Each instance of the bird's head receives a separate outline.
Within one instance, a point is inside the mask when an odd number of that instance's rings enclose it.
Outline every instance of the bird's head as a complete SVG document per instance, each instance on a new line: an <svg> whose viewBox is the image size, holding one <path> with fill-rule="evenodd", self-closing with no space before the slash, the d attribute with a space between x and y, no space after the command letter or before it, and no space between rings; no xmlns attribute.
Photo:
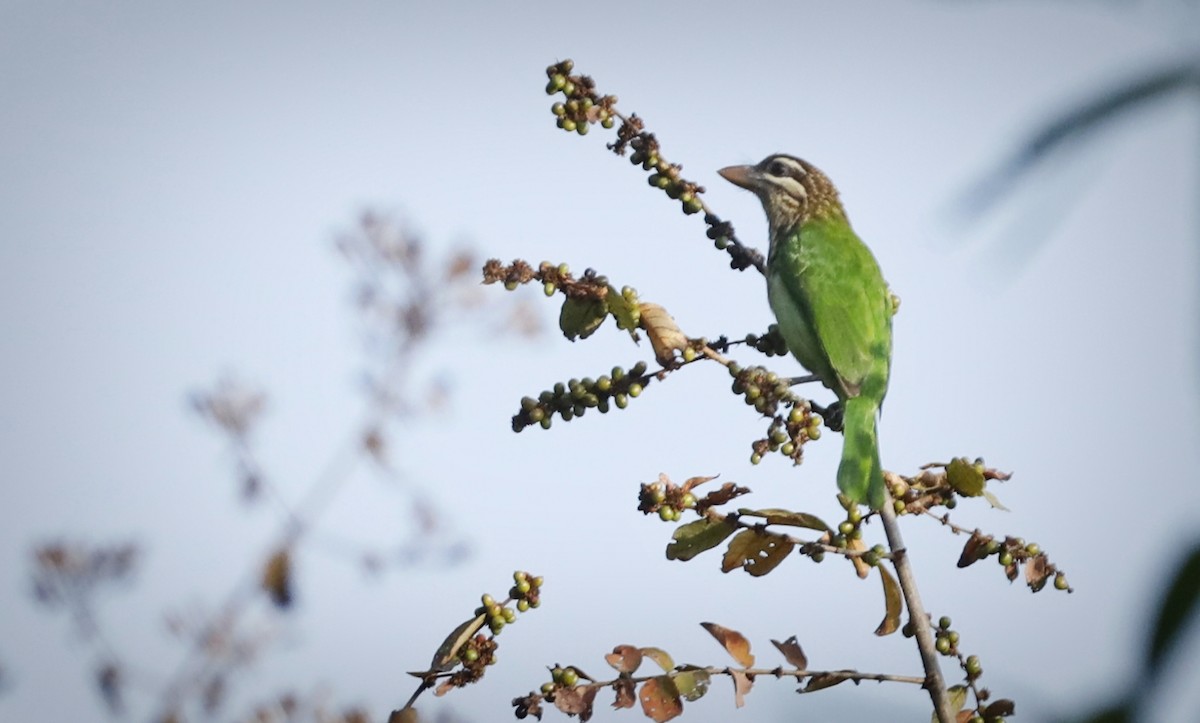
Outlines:
<svg viewBox="0 0 1200 723"><path fill-rule="evenodd" d="M785 154L774 154L754 165L732 166L720 169L718 173L729 182L753 192L759 197L767 216L773 238L811 219L833 217L846 218L835 186L824 173L804 160Z"/></svg>

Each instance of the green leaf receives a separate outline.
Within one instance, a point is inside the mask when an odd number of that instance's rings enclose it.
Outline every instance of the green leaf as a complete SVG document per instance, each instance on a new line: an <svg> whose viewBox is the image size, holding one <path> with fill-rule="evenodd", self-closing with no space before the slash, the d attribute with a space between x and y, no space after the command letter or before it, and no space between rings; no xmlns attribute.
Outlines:
<svg viewBox="0 0 1200 723"><path fill-rule="evenodd" d="M992 508L1004 511L1011 511L1007 507L1002 504L994 494L984 489L983 495L987 501L988 501Z"/></svg>
<svg viewBox="0 0 1200 723"><path fill-rule="evenodd" d="M640 313L635 296L632 303L618 290L610 285L608 289L608 294L606 299L607 309L613 316L619 329L629 331L632 336L637 339L636 331L639 325Z"/></svg>
<svg viewBox="0 0 1200 723"><path fill-rule="evenodd" d="M962 711L967 701L968 693L966 686L960 685L955 685L947 689L951 710L956 714ZM931 716L931 723L938 723L938 717L935 710Z"/></svg>
<svg viewBox="0 0 1200 723"><path fill-rule="evenodd" d="M726 520L701 519L677 527L673 535L673 541L666 546L666 559L686 561L703 552L719 545L738 528L735 524Z"/></svg>
<svg viewBox="0 0 1200 723"><path fill-rule="evenodd" d="M959 457L953 459L946 467L947 481L951 487L961 495L971 497L979 496L984 492L985 480L982 469L964 458Z"/></svg>
<svg viewBox="0 0 1200 723"><path fill-rule="evenodd" d="M1163 599L1154 628L1146 664L1149 672L1154 673L1170 653L1175 643L1179 640L1186 625L1194 615L1200 596L1200 544L1196 544L1191 550L1186 559L1179 568Z"/></svg>
<svg viewBox="0 0 1200 723"><path fill-rule="evenodd" d="M899 585L885 567L876 567L880 573L884 590L886 611L885 616L874 633L878 636L890 635L900 628L900 623L903 606L902 601L902 593Z"/></svg>
<svg viewBox="0 0 1200 723"><path fill-rule="evenodd" d="M564 302L561 310L559 324L564 336L572 341L586 338L596 331L606 318L608 313L607 305L604 300L568 297Z"/></svg>
<svg viewBox="0 0 1200 723"><path fill-rule="evenodd" d="M764 518L767 524L785 525L805 528L823 532L832 532L832 530L825 522L815 515L778 508L772 508L756 510L744 508L738 510L738 515Z"/></svg>
<svg viewBox="0 0 1200 723"><path fill-rule="evenodd" d="M697 700L705 695L709 687L711 675L706 671L701 669L689 669L675 674L673 678L680 695L689 702Z"/></svg>
<svg viewBox="0 0 1200 723"><path fill-rule="evenodd" d="M653 647L644 647L639 649L644 657L649 658L657 664L666 672L672 671L675 667L671 656L665 651L661 649Z"/></svg>

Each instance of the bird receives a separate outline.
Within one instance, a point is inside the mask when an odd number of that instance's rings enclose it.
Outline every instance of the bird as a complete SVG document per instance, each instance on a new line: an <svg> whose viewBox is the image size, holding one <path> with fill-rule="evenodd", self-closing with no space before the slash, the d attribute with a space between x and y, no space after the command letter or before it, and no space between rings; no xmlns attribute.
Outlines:
<svg viewBox="0 0 1200 723"><path fill-rule="evenodd" d="M838 489L850 500L879 510L887 500L878 445L878 420L890 378L894 300L876 258L852 228L836 188L827 175L805 160L786 154L772 154L756 164L724 167L717 172L726 180L755 194L761 202L769 225L769 249L766 270L769 303L789 352L814 376L836 395L842 407L844 443L837 474Z"/></svg>

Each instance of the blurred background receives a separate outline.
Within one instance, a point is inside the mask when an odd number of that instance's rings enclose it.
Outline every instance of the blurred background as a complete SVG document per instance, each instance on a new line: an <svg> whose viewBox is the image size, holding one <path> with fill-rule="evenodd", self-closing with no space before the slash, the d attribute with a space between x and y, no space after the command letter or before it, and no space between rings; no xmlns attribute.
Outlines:
<svg viewBox="0 0 1200 723"><path fill-rule="evenodd" d="M421 706L454 721L505 720L511 699L540 686L554 662L604 675L603 655L619 643L662 646L680 662L725 664L725 654L696 623L712 620L746 633L764 665L776 664L768 639L797 635L813 667L920 674L911 641L871 634L884 612L877 581L855 579L847 565L796 560L761 579L719 572L716 552L684 565L662 555L673 527L636 512L638 483L713 474L753 488L750 506L795 508L838 519L830 489L841 440L827 434L795 469L775 454L752 468L749 444L764 431L717 365L698 365L650 387L623 412L512 434L509 421L521 396L653 355L610 326L573 345L554 328L558 306L534 287L507 294L496 285L449 298L402 382L410 398L439 401L386 424L389 473L351 461L381 349L355 300L365 273L337 251L368 210L421 241L428 260L459 254L590 266L667 308L689 335L741 337L772 322L761 275L731 272L695 217L685 217L626 162L604 151L612 133L567 134L555 128L542 69L566 56L640 117L745 241L765 250L765 223L757 200L716 177L715 169L784 150L812 161L836 180L852 220L899 297L893 378L880 430L885 466L903 472L960 454L1015 473L994 490L1011 512L962 504L955 522L1037 542L1070 577L1074 595L1010 585L993 562L955 569L963 541L930 520L906 520L906 537L929 611L950 615L996 696L1015 698L1021 721L1076 715L1107 702L1136 672L1157 594L1198 528L1197 262L1200 117L1195 79L1129 103L1097 123L1081 120L1044 148L1029 145L1043 130L1167 68L1194 67L1200 46L1200 2L1025 2L525 3L64 3L16 2L0 7L0 637L0 720L145 720L156 714L188 657L186 635L254 580L292 509L323 479L336 478L293 556L294 603L284 615L247 604L240 632L255 641L225 685L215 719L237 720L287 690L337 709L358 705L379 720L404 703L441 639L519 567L546 576L542 605L500 636L499 660L481 683ZM684 714L691 720L927 720L928 697L908 686L844 686L797 699L790 683L760 680L740 712L722 679ZM35 549L57 544L137 546L130 574L95 591L88 621L37 597ZM192 407L228 385L266 395L254 429L233 446ZM1200 641L1192 634L1151 706L1149 720L1192 720ZM118 707L100 675L120 660ZM245 478L259 478L271 494L248 504ZM641 719L599 703L596 720ZM794 360L772 359L772 368L798 375ZM449 283L426 275L430 295Z"/></svg>

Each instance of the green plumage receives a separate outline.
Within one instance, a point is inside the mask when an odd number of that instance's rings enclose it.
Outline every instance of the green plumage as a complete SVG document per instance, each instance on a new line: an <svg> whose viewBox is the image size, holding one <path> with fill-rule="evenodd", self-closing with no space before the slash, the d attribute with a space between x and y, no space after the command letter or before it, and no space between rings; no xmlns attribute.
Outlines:
<svg viewBox="0 0 1200 723"><path fill-rule="evenodd" d="M768 298L790 352L844 403L844 446L837 477L840 490L852 500L878 509L886 500L877 440L877 417L886 393L890 371L892 300L876 259L851 228L832 183L816 168L791 156L775 155L757 165L722 169L722 176L757 193L762 201L771 226L771 245L768 260Z"/></svg>

